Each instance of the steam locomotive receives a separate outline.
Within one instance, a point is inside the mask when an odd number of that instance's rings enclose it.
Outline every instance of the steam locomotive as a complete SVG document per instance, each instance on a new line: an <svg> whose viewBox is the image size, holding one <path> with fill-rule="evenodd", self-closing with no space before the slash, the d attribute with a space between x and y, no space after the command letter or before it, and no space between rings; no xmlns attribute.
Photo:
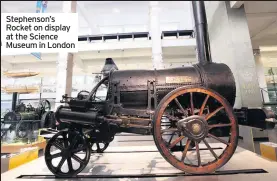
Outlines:
<svg viewBox="0 0 277 181"><path fill-rule="evenodd" d="M104 78L88 93L81 93L75 98L64 95L61 102L68 104L58 108L54 114L59 123L65 125L66 129L61 130L50 139L46 147L45 154L46 165L52 173L59 177L75 176L85 168L89 161L92 145L97 145L97 152L102 152L113 139L116 133L125 132L146 135L153 135L156 146L161 154L171 165L185 172L195 174L213 172L229 161L236 149L239 135L238 124L267 127L274 127L274 123L266 123L265 119L275 118L274 114L266 110L257 110L260 117L249 120L245 116L250 109L243 109L233 110L236 93L236 86L234 77L229 67L221 63L215 63L211 62L204 2L200 1L192 1L193 11L195 19L197 47L199 63L191 66L176 68L157 70L119 70L111 58L107 58L103 72ZM97 96L97 90L102 86L107 87L107 95L104 100ZM56 167L52 160L56 158L61 158ZM218 150L214 148L214 141L217 141L216 145L220 145L222 149ZM78 168L73 168L73 161L80 164ZM66 163L68 171L63 171L62 166ZM206 158L202 159L201 153L204 149ZM56 147L57 151L53 152L51 147ZM104 147L99 147L100 143L104 143ZM84 153L81 159L79 152ZM209 160L206 155L208 152L210 155Z"/></svg>
<svg viewBox="0 0 277 181"><path fill-rule="evenodd" d="M37 108L34 108L31 104L25 105L24 103L20 103L20 104L15 106L14 110L8 112L4 115L3 122L1 121L2 126L1 127L1 139L2 137L3 139L6 134L8 130L9 131L15 130L15 131L17 138L26 138L30 132L31 132L33 127L40 128L56 128L54 114L51 110L51 106L49 101L47 100L43 100L41 101L40 101Z"/></svg>

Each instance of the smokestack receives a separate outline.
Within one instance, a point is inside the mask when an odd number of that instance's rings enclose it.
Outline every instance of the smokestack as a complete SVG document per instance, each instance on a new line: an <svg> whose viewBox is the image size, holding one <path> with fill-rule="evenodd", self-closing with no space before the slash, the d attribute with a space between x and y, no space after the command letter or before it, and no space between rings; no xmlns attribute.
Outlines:
<svg viewBox="0 0 277 181"><path fill-rule="evenodd" d="M192 1L192 5L194 18L195 24L195 33L196 37L197 49L198 59L199 63L204 64L209 63L207 62L212 62L211 57L210 49L210 45L208 33L208 28L206 14L204 1Z"/></svg>
<svg viewBox="0 0 277 181"><path fill-rule="evenodd" d="M13 92L12 97L12 111L16 111L15 110L17 103L17 97L18 93L17 92Z"/></svg>
<svg viewBox="0 0 277 181"><path fill-rule="evenodd" d="M114 62L112 58L106 58L104 66L102 70L101 71L102 74L103 72L104 76L108 76L109 72L113 70L118 70L118 68Z"/></svg>

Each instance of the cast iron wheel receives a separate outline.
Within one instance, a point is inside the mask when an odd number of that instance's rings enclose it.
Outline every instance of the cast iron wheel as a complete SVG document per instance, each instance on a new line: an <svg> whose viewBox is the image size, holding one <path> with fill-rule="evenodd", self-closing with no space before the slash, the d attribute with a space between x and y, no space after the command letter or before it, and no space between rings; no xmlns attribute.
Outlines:
<svg viewBox="0 0 277 181"><path fill-rule="evenodd" d="M2 139L6 134L7 132L7 130L4 130L5 123L2 123L1 121L1 141Z"/></svg>
<svg viewBox="0 0 277 181"><path fill-rule="evenodd" d="M181 87L170 92L162 99L157 108L154 116L153 133L155 143L162 156L172 165L176 168L185 172L195 174L210 173L226 164L235 152L237 146L239 133L238 132L238 124L232 108L227 100L213 90L201 87ZM172 123L170 127L166 128L162 125L162 117L167 117L168 108L171 112L175 107L175 115L168 116L168 118ZM220 138L212 134L211 131L215 129L222 129L226 132L226 128L228 128L228 138ZM184 148L178 153L170 151L172 148L184 140ZM215 153L219 151L212 147L216 144L211 144L211 142L218 141L223 149L221 154ZM169 142L164 138L164 134L169 132L173 134L178 138L174 139L171 135ZM196 148L192 151L191 146L193 142ZM205 155L199 153L204 148ZM210 125L209 121L215 123ZM205 144L200 145L201 141Z"/></svg>
<svg viewBox="0 0 277 181"><path fill-rule="evenodd" d="M17 137L23 139L21 138L26 138L28 135L28 131L32 131L28 128L30 127L27 125L31 123L24 122L23 120L21 121L16 125L16 130L15 128L16 135Z"/></svg>
<svg viewBox="0 0 277 181"><path fill-rule="evenodd" d="M54 112L50 111L46 112L42 115L40 126L42 128L50 128L55 129L56 127L56 121L54 116Z"/></svg>
<svg viewBox="0 0 277 181"><path fill-rule="evenodd" d="M1 140L3 136L4 137L6 133L6 131L5 130L1 130Z"/></svg>
<svg viewBox="0 0 277 181"><path fill-rule="evenodd" d="M76 131L60 131L51 138L46 146L45 153L45 161L48 168L55 176L60 177L71 177L75 176L83 170L89 162L91 151L86 139L80 132ZM75 155L81 152L84 152L84 154ZM60 157L60 161L56 160L56 167L55 164L55 159L59 159ZM57 148L52 151L51 148L53 147ZM74 166L78 166L75 169Z"/></svg>
<svg viewBox="0 0 277 181"><path fill-rule="evenodd" d="M49 101L47 100L42 100L44 101L40 101L40 102L37 109L39 111L37 112L42 112L43 113L51 110L51 105Z"/></svg>
<svg viewBox="0 0 277 181"><path fill-rule="evenodd" d="M91 149L92 153L102 153L106 150L109 145L109 143L107 142L93 142L95 143L91 143Z"/></svg>
<svg viewBox="0 0 277 181"><path fill-rule="evenodd" d="M20 113L13 112L10 112L6 113L4 117L4 121L18 121L18 123L21 119L21 117Z"/></svg>

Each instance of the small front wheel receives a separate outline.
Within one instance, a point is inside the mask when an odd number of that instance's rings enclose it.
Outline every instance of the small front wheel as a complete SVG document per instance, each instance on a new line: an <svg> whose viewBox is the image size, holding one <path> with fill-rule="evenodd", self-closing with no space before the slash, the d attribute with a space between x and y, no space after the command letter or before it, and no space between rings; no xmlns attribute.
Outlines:
<svg viewBox="0 0 277 181"><path fill-rule="evenodd" d="M105 142L104 141L100 142L95 142L91 143L91 149L92 153L102 153L106 150L109 145L109 142Z"/></svg>
<svg viewBox="0 0 277 181"><path fill-rule="evenodd" d="M48 168L55 176L60 177L71 177L75 176L79 173L85 168L88 163L90 158L91 150L88 143L86 139L80 132L76 131L60 131L53 136L49 141L46 147L45 152L45 161Z"/></svg>

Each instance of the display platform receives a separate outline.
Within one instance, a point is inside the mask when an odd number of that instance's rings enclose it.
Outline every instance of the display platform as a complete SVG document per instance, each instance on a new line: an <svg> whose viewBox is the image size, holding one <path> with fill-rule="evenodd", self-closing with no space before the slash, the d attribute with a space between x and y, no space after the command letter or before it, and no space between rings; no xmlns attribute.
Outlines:
<svg viewBox="0 0 277 181"><path fill-rule="evenodd" d="M19 143L14 143L3 145L1 145L1 153L16 153L20 152L21 149L24 149L32 147L38 147L40 149L44 149L46 145L46 141L44 140L39 140L41 141L37 141L29 144L25 144L21 142Z"/></svg>
<svg viewBox="0 0 277 181"><path fill-rule="evenodd" d="M124 135L115 137L115 143L113 144L103 153L92 154L90 162L84 170L75 178L65 179L71 181L78 180L144 180L164 180L177 181L181 180L192 181L205 179L207 181L218 181L222 180L227 181L233 181L248 180L255 181L259 180L268 181L277 180L277 176L276 172L277 168L277 162L267 160L248 150L238 147L235 153L229 162L223 167L213 174L199 175L189 175L184 173L170 165L160 154L155 146L145 143L153 143L151 140L151 136L140 136ZM47 169L43 156L35 160L7 172L1 174L1 179L5 181L20 181L35 180L40 181L45 180L49 181L58 180L65 180L63 179L53 177L53 174ZM212 147L216 147L220 149L221 145L217 144L213 144ZM203 158L209 155L204 153ZM205 147L200 145L200 149ZM148 141L141 141L143 140L150 140ZM119 145L118 143L125 143Z"/></svg>

